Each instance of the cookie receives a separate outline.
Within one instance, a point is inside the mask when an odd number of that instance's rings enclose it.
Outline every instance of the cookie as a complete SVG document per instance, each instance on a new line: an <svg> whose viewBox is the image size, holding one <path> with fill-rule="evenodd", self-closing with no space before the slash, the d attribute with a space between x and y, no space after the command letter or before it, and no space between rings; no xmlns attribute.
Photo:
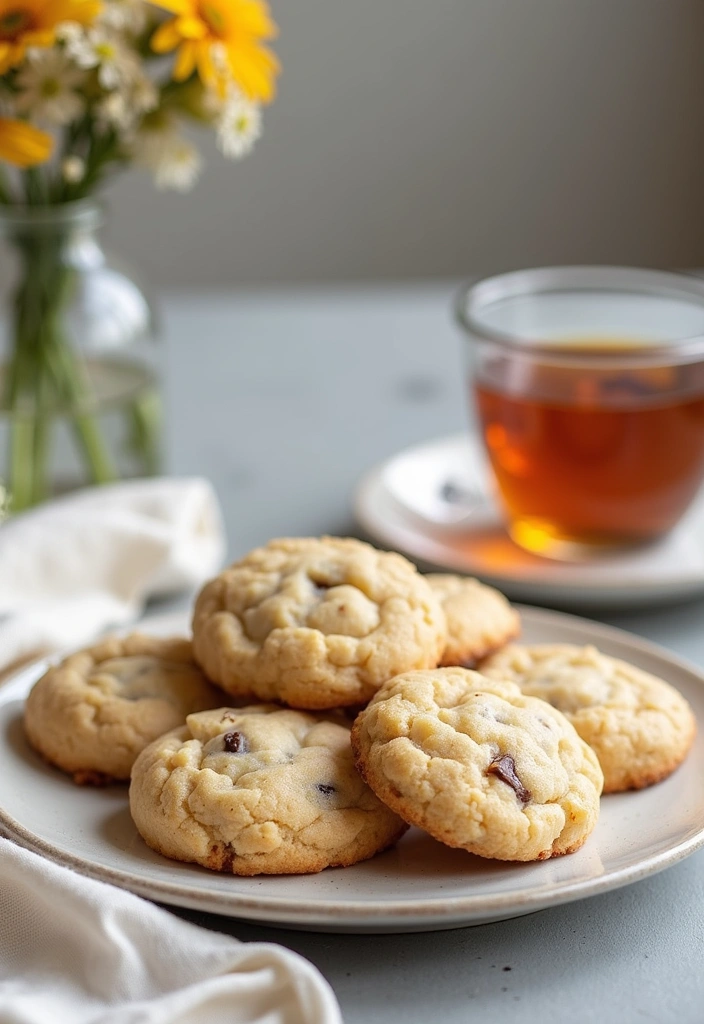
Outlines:
<svg viewBox="0 0 704 1024"><path fill-rule="evenodd" d="M445 844L467 850L482 857L513 861L533 861L573 852L583 844L597 822L603 778L596 756L561 713L541 700L523 695L515 684L487 679L477 673L457 667L407 673L388 682L358 717L351 732L357 767L379 798L410 824L417 825Z"/></svg>
<svg viewBox="0 0 704 1024"><path fill-rule="evenodd" d="M567 717L581 737L595 750L604 773L606 793L642 788L660 781L672 773L686 757L696 733L695 718L686 700L669 684L625 662L603 655L595 647L559 645L511 645L482 664L481 671L493 677L515 681L524 693L547 701Z"/></svg>
<svg viewBox="0 0 704 1024"><path fill-rule="evenodd" d="M402 671L436 665L446 643L445 616L429 585L410 562L398 554L383 552L354 539L323 538L317 539L279 539L253 551L205 586L196 602L193 623L195 657L208 675L234 696L253 692L259 700L275 700L301 709L325 709L366 703L385 681Z"/></svg>
<svg viewBox="0 0 704 1024"><path fill-rule="evenodd" d="M138 634L121 638L110 638L90 648L73 654L47 671L30 692L25 705L24 724L29 742L46 760L72 775L78 784L99 784L128 779L133 762L142 749L163 733L185 722L188 713L222 705L223 694L209 683L193 660L191 642L184 639L161 639Z"/></svg>
<svg viewBox="0 0 704 1024"><path fill-rule="evenodd" d="M347 866L368 858L394 843L408 826L379 801L355 770L349 738L349 727L325 717L267 704L238 709L222 708L189 716L186 726L156 740L135 761L130 789L130 807L137 829L151 848L170 858L240 875L313 873L332 866Z"/></svg>
<svg viewBox="0 0 704 1024"><path fill-rule="evenodd" d="M430 574L425 577L439 600L446 615L448 636L446 646L440 660L442 666L474 667L477 661L487 656L518 636L520 629L520 617L500 592L472 578L446 574Z"/></svg>

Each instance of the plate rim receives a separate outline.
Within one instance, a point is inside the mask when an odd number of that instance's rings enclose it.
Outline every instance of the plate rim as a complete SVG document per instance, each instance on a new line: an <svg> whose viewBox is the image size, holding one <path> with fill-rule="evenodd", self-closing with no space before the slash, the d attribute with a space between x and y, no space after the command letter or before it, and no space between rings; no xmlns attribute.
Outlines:
<svg viewBox="0 0 704 1024"><path fill-rule="evenodd" d="M617 582L609 580L600 582L582 577L577 563L564 563L547 560L546 564L557 568L553 576L546 575L542 567L520 573L502 572L500 568L488 575L479 565L474 569L465 569L452 562L434 560L431 554L398 546L398 539L393 536L394 526L380 520L370 509L372 499L381 494L392 503L407 530L412 530L422 542L435 542L431 525L427 522L425 530L421 526L422 518L404 507L384 485L383 479L388 467L402 457L407 457L415 452L465 443L470 446L478 440L471 431L448 434L406 446L366 470L356 483L353 496L353 512L357 521L368 535L397 550L403 551L413 560L419 559L447 571L460 572L477 572L482 578L494 580L497 585L531 588L535 593L553 594L557 592L565 592L577 587L592 598L599 594L607 604L619 596L623 601L635 591L643 588L643 579L623 576ZM667 578L648 584L648 595L665 597L671 595L686 597L704 593L704 579L695 575L684 578L671 573ZM454 528L437 525L437 535L452 533Z"/></svg>
<svg viewBox="0 0 704 1024"><path fill-rule="evenodd" d="M115 868L71 854L32 833L0 806L0 833L51 860L84 875L114 884L145 897L177 905L249 920L294 926L309 925L338 925L344 930L363 929L366 924L374 931L389 924L402 925L414 919L421 927L436 925L449 927L485 920L513 909L515 916L601 894L641 880L677 863L704 846L704 820L695 832L668 849L614 871L575 882L567 880L520 893L423 898L378 901L322 900L310 910L288 896L247 896L197 889L186 883L167 882ZM662 646L625 630L583 617L554 610L519 605L518 609L525 620L544 624L556 618L579 628L589 627L596 643L600 639L624 643L649 658L671 664L691 676L698 685L704 687L704 670ZM18 698L17 691L29 686L48 659L43 658L24 666L0 687L0 706ZM176 613L143 620L139 628L162 628L170 623L183 624L183 614Z"/></svg>

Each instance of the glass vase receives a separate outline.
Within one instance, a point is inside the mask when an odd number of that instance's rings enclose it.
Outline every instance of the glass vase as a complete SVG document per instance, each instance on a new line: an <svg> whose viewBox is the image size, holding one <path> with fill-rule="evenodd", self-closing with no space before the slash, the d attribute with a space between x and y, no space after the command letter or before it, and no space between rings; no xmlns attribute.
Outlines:
<svg viewBox="0 0 704 1024"><path fill-rule="evenodd" d="M11 512L18 512L50 496L78 486L105 483L132 476L158 473L160 457L160 400L153 314L149 303L132 277L105 255L98 236L103 222L103 208L90 201L45 207L0 207L0 236L4 248L0 270L0 473L8 492Z"/></svg>

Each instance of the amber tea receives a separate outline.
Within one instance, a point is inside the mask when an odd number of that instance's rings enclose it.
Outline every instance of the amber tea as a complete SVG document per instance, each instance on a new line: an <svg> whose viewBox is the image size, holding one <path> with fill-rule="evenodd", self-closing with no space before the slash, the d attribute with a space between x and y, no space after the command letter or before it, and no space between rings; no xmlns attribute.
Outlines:
<svg viewBox="0 0 704 1024"><path fill-rule="evenodd" d="M609 367L609 360L621 352L633 353L637 342L594 341L568 344L571 355L604 353L610 356L596 369L551 365L549 357L517 370L509 361L496 364L487 379L475 380L474 390L485 443L514 539L529 550L554 553L556 545L609 546L649 541L670 530L693 499L704 476L704 362L683 366Z"/></svg>

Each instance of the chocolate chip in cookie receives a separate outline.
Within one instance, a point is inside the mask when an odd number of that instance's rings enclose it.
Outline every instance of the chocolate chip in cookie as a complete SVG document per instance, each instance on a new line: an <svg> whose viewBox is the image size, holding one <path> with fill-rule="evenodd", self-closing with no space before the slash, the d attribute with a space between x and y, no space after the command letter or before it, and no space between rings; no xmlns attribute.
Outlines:
<svg viewBox="0 0 704 1024"><path fill-rule="evenodd" d="M241 732L236 731L232 731L224 734L223 738L224 748L226 752L233 753L245 753L249 750L246 738Z"/></svg>
<svg viewBox="0 0 704 1024"><path fill-rule="evenodd" d="M500 780L510 786L514 791L519 800L525 805L531 801L531 793L523 784L516 773L516 768L514 759L508 753L495 758L489 765L487 769L487 773L496 775Z"/></svg>
<svg viewBox="0 0 704 1024"><path fill-rule="evenodd" d="M544 700L561 712L596 753L604 774L606 793L641 788L660 781L672 773L685 758L691 746L696 730L694 715L685 698L667 682L623 661L608 656L591 646L582 647L566 644L546 644L526 645L512 644L482 663L481 672L493 678L515 682L524 694Z"/></svg>
<svg viewBox="0 0 704 1024"><path fill-rule="evenodd" d="M406 829L405 823L375 796L355 769L349 737L349 726L325 716L314 715L270 705L255 705L236 710L220 708L188 716L186 727L166 733L144 751L133 768L129 804L137 828L149 845L167 857L241 875L309 873L331 866L348 866L388 848ZM230 715L236 714L237 720L232 728Z"/></svg>
<svg viewBox="0 0 704 1024"><path fill-rule="evenodd" d="M603 778L596 756L561 713L541 700L523 695L516 684L487 678L469 670L448 667L402 674L388 681L355 720L351 737L357 768L380 799L409 823L418 826L443 843L480 856L511 861L542 860L579 849L597 823ZM552 721L553 727L546 730L544 721Z"/></svg>

